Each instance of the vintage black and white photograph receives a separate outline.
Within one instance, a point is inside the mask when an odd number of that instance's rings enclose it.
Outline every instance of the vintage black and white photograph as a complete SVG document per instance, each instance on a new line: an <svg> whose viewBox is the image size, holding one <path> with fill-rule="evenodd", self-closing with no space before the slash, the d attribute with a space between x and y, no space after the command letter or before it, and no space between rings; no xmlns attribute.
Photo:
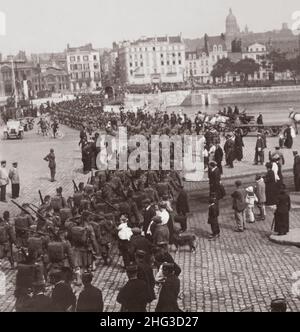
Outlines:
<svg viewBox="0 0 300 332"><path fill-rule="evenodd" d="M0 312L72 312L161 314L166 318L155 326L197 326L197 316L194 322L175 319L192 313L213 312L300 312L300 0L209 0L84 0L44 0L8 1L0 0ZM108 316L100 326L120 326L118 320ZM121 323L129 330L137 322L129 319Z"/></svg>

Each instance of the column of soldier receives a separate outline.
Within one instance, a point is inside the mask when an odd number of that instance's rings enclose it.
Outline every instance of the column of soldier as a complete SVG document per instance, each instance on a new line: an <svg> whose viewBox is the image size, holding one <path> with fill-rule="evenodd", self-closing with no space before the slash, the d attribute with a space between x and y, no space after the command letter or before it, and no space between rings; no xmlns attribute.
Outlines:
<svg viewBox="0 0 300 332"><path fill-rule="evenodd" d="M14 202L20 209L20 214L15 217L12 224L8 211L5 212L0 224L0 234L2 257L8 256L12 269L17 262L16 286L15 293L17 311L65 311L69 310L86 311L103 311L102 295L99 290L91 288L92 272L101 264L108 265L112 263L111 254L114 250L116 243L123 260L123 267L127 272L129 280L119 293L117 299L121 306L121 311L146 311L146 306L155 299L155 283L163 284L155 311L179 311L177 300L180 288L178 276L181 270L169 253L170 245L189 245L194 250L195 236L188 234L180 234L187 229L186 213L189 212L187 197L178 174L174 171L123 172L113 171L107 172L97 171L87 185L74 183L74 195L65 200L62 188L58 188L55 196L41 197L41 206L36 206L30 203L25 203L21 206ZM72 282L80 286L82 280L85 287L77 302L71 287ZM54 285L51 297L45 296L46 285ZM179 192L176 204L176 213L171 202ZM87 300L94 297L96 292L100 301ZM154 278L154 267L158 272Z"/></svg>

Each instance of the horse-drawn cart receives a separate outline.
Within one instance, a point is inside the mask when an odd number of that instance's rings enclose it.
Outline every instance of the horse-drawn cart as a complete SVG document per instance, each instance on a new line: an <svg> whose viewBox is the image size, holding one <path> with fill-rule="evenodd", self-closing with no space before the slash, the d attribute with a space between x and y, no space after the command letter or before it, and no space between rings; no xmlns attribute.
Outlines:
<svg viewBox="0 0 300 332"><path fill-rule="evenodd" d="M235 129L241 129L242 134L243 136L247 136L248 134L257 132L259 131L263 132L268 136L275 137L279 135L282 129L282 125L276 124L265 124L261 125L257 124L252 124L251 123L247 124L235 125Z"/></svg>

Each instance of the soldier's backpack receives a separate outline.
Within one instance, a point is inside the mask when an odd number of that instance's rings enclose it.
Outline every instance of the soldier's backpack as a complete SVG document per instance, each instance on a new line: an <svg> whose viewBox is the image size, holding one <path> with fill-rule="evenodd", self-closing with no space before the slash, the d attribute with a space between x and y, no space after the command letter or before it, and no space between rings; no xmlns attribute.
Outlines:
<svg viewBox="0 0 300 332"><path fill-rule="evenodd" d="M80 207L80 204L83 196L82 193L74 193L73 198L75 208L76 207Z"/></svg>
<svg viewBox="0 0 300 332"><path fill-rule="evenodd" d="M43 253L43 239L38 237L29 237L28 240L28 250L35 253L39 255L42 255Z"/></svg>
<svg viewBox="0 0 300 332"><path fill-rule="evenodd" d="M30 226L30 222L28 216L20 216L15 219L15 223L16 237L22 237L20 238L26 237L28 233L26 230L27 228L28 230Z"/></svg>
<svg viewBox="0 0 300 332"><path fill-rule="evenodd" d="M95 235L97 241L99 242L101 238L101 228L99 223L95 222L90 222L90 224L93 228Z"/></svg>
<svg viewBox="0 0 300 332"><path fill-rule="evenodd" d="M67 208L62 209L60 210L60 214L61 222L64 223L67 219L72 217L72 213L71 209Z"/></svg>
<svg viewBox="0 0 300 332"><path fill-rule="evenodd" d="M87 194L89 195L93 193L94 192L94 188L93 185L88 184L84 187L86 188L84 189Z"/></svg>
<svg viewBox="0 0 300 332"><path fill-rule="evenodd" d="M49 242L48 247L48 253L49 261L52 263L57 263L63 261L65 257L64 251L64 247L63 242L58 242L52 241L54 242Z"/></svg>
<svg viewBox="0 0 300 332"><path fill-rule="evenodd" d="M157 190L158 194L160 197L164 195L164 194L168 194L168 184L164 182L159 182L161 183L157 183Z"/></svg>
<svg viewBox="0 0 300 332"><path fill-rule="evenodd" d="M71 235L73 244L80 246L86 246L88 241L88 232L87 228L78 226L74 226L71 230Z"/></svg>
<svg viewBox="0 0 300 332"><path fill-rule="evenodd" d="M5 225L0 225L0 245L2 245L8 242L9 238L8 239L7 226Z"/></svg>
<svg viewBox="0 0 300 332"><path fill-rule="evenodd" d="M56 196L54 196L51 200L51 207L52 207L54 211L58 211L63 208L63 206L62 197Z"/></svg>

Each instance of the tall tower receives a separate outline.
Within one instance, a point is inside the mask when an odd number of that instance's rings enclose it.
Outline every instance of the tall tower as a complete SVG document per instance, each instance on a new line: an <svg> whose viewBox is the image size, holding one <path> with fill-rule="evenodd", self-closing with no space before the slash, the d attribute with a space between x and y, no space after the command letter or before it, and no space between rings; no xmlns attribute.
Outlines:
<svg viewBox="0 0 300 332"><path fill-rule="evenodd" d="M236 17L234 16L231 8L230 8L228 16L226 18L226 29L225 31L227 51L231 51L231 44L234 39L239 37L240 35L240 29L238 25Z"/></svg>

